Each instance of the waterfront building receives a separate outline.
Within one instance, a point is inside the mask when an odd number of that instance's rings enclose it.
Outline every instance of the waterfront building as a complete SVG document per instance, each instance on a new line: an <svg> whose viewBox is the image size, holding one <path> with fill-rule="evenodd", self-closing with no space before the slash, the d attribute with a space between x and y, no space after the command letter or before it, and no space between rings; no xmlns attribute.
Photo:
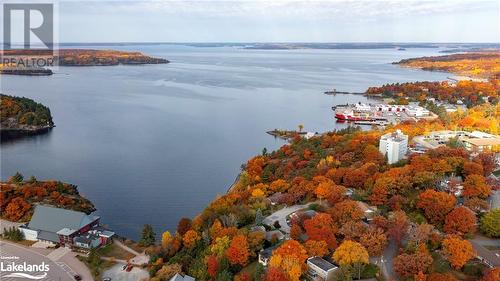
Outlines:
<svg viewBox="0 0 500 281"><path fill-rule="evenodd" d="M27 224L19 226L19 230L23 233L25 239L32 241L43 241L64 246L72 247L73 246L87 248L95 248L110 242L114 232L106 230L99 226L100 217L86 214L81 212L48 206L38 205L35 208L34 213L31 219Z"/></svg>
<svg viewBox="0 0 500 281"><path fill-rule="evenodd" d="M399 130L395 131L397 132L390 133L383 135L380 139L379 146L379 150L382 154L387 156L388 161L389 165L395 163L402 159L406 154L408 150L408 136L404 134Z"/></svg>

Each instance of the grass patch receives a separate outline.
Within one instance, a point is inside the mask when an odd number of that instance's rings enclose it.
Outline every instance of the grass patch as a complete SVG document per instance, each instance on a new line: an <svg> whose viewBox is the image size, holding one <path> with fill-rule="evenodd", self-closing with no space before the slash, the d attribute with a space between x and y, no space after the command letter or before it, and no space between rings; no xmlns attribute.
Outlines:
<svg viewBox="0 0 500 281"><path fill-rule="evenodd" d="M439 253L433 252L432 254L433 262L432 267L434 272L444 273L449 272L451 271L451 267L448 261L443 258Z"/></svg>
<svg viewBox="0 0 500 281"><path fill-rule="evenodd" d="M84 256L77 255L77 258L87 266L95 280L101 280L102 278L102 273L107 269L113 266L115 263L110 261L102 260L98 263L89 261L90 260L86 257L82 257Z"/></svg>
<svg viewBox="0 0 500 281"><path fill-rule="evenodd" d="M263 268L261 264L257 261L255 261L249 264L241 270L241 273L245 272L249 274L251 277L255 277L260 276L263 272ZM257 280L261 280L259 279L254 279Z"/></svg>
<svg viewBox="0 0 500 281"><path fill-rule="evenodd" d="M496 170L498 171L494 171L493 174L498 177L500 176L500 170Z"/></svg>
<svg viewBox="0 0 500 281"><path fill-rule="evenodd" d="M147 247L141 246L137 243L131 240L127 239L122 243L129 247L138 252L139 253L141 253L145 251Z"/></svg>
<svg viewBox="0 0 500 281"><path fill-rule="evenodd" d="M112 257L116 259L127 260L131 259L135 256L133 254L128 252L123 249L112 243L103 247L98 250L99 255L103 257Z"/></svg>
<svg viewBox="0 0 500 281"><path fill-rule="evenodd" d="M36 243L38 241L22 240L20 241L13 241L16 243L29 247Z"/></svg>

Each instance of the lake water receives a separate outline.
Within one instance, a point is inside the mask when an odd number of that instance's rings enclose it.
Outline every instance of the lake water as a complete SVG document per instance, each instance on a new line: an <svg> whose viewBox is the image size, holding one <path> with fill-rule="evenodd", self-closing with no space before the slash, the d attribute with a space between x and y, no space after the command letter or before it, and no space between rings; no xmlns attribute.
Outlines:
<svg viewBox="0 0 500 281"><path fill-rule="evenodd" d="M170 64L158 65L91 67L61 67L54 76L44 77L1 76L1 89L4 94L29 97L50 107L57 127L47 134L1 144L1 175L3 180L19 170L26 177L33 175L40 179L56 179L78 185L80 192L94 203L103 222L120 234L136 239L144 223L152 224L157 233L166 230L174 230L180 217L192 217L199 212L218 194L224 193L237 175L242 163L265 147L269 150L278 148L282 143L264 132L273 128L294 129L302 123L306 131L326 131L346 126L335 123L330 106L367 100L361 95L326 96L323 91L334 88L344 91L363 91L368 87L385 83L424 80L445 80L448 74L407 69L389 63L405 58L438 54L438 49L375 50L247 50L228 47L206 48L166 45L141 45L136 46L98 46L104 48L136 50L171 60Z"/></svg>

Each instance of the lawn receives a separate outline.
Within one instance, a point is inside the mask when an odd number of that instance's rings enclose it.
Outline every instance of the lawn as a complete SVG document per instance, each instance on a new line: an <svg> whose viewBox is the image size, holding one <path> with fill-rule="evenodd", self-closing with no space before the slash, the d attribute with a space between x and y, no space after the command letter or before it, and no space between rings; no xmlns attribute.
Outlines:
<svg viewBox="0 0 500 281"><path fill-rule="evenodd" d="M103 257L112 257L116 259L127 260L131 259L135 256L114 244L110 244L98 250L99 254Z"/></svg>

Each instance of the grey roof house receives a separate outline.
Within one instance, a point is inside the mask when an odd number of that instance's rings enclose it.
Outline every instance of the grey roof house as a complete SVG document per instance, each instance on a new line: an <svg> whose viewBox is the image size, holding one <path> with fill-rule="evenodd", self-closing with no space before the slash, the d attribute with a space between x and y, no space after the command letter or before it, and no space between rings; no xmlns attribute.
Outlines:
<svg viewBox="0 0 500 281"><path fill-rule="evenodd" d="M26 240L39 241L47 241L64 245L73 246L75 238L87 233L94 228L99 226L100 217L86 214L81 212L48 206L38 205L35 208L34 213L30 221L25 225L18 227L23 233ZM109 234L114 235L114 232L106 233L110 238Z"/></svg>

